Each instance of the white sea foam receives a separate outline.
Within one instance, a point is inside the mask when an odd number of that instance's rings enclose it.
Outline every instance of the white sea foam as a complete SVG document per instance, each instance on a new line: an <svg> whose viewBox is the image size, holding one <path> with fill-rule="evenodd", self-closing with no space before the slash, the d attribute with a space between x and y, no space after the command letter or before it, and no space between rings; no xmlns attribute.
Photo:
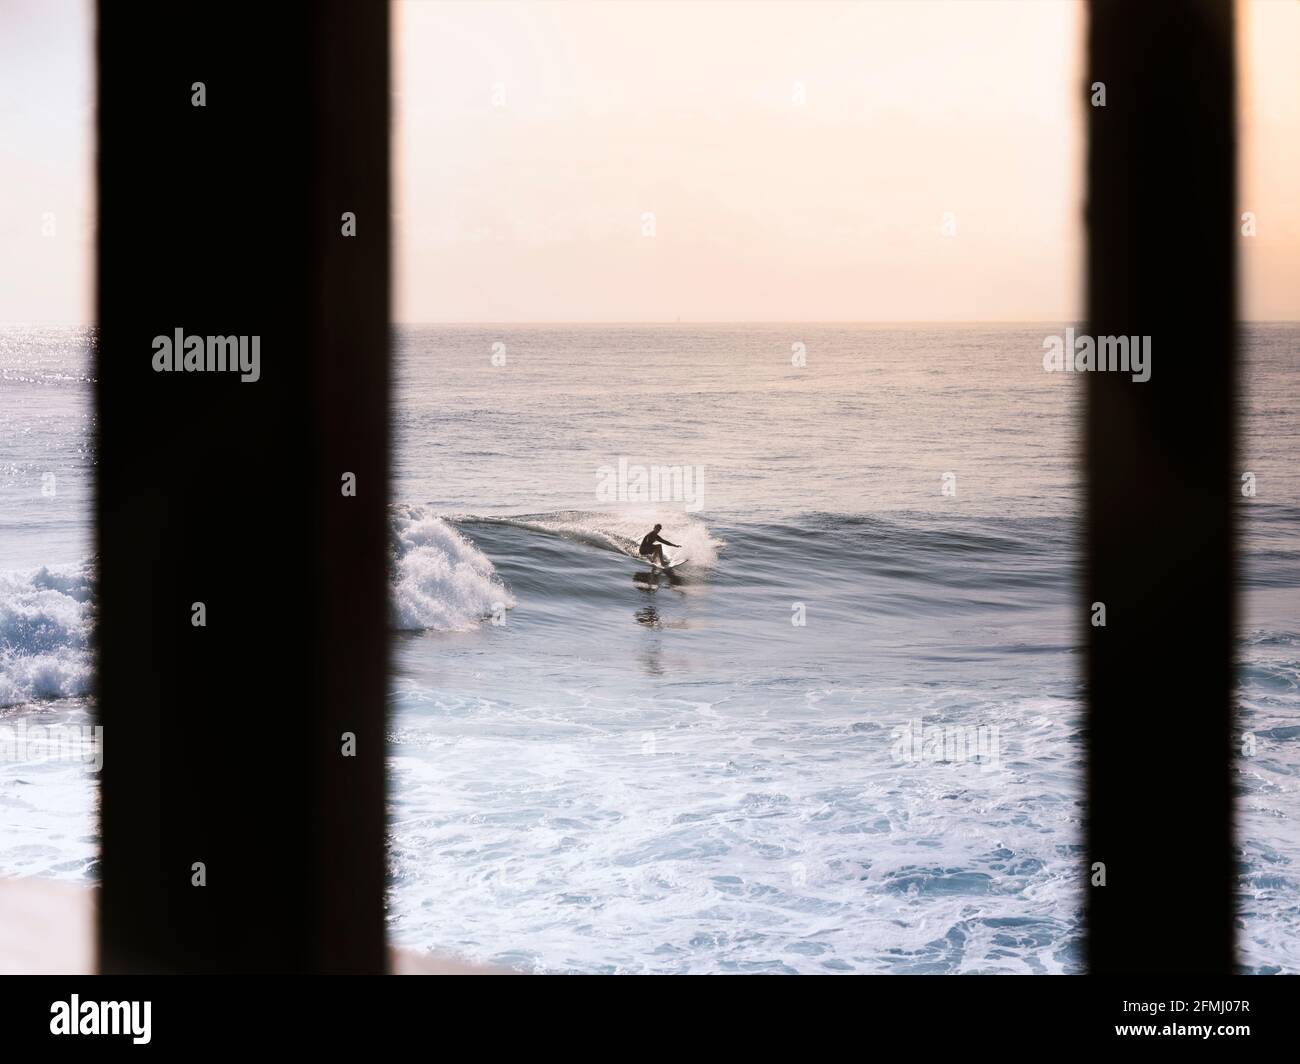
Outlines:
<svg viewBox="0 0 1300 1064"><path fill-rule="evenodd" d="M393 559L391 610L393 627L404 630L464 631L474 629L499 610L512 608L516 602L485 555L443 519L421 507L401 506L392 509L391 531Z"/></svg>
<svg viewBox="0 0 1300 1064"><path fill-rule="evenodd" d="M1070 763L1079 706L1065 699L986 700L966 707L966 716L1004 725L1006 750L998 772L967 764L896 764L889 721L906 712L953 715L953 707L910 689L889 693L824 688L815 714L802 714L805 691L766 687L711 703L621 692L606 699L585 679L580 689L550 693L546 705L408 685L399 690L390 770L395 798L390 864L394 939L402 945L452 952L469 960L531 971L714 972L1063 972L1077 969L1079 894L1076 869L1078 765Z"/></svg>
<svg viewBox="0 0 1300 1064"><path fill-rule="evenodd" d="M92 569L88 563L0 573L0 706L87 695L91 687L93 672L89 643L93 609Z"/></svg>

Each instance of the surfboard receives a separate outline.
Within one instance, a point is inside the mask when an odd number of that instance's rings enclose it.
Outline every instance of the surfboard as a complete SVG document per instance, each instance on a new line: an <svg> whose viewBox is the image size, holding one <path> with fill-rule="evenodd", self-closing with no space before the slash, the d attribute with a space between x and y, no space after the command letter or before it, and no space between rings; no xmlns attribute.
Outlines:
<svg viewBox="0 0 1300 1064"><path fill-rule="evenodd" d="M640 558L657 571L668 571L676 568L685 563L688 559L684 555L673 557L668 559L667 564L662 566L649 558L643 556Z"/></svg>

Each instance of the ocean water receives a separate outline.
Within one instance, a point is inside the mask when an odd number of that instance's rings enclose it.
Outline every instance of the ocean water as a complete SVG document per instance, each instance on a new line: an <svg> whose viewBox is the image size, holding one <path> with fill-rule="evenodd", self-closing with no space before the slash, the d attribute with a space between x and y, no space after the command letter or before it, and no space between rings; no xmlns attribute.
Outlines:
<svg viewBox="0 0 1300 1064"><path fill-rule="evenodd" d="M601 972L1071 972L1080 968L1081 714L1078 640L1079 380L1042 372L1042 340L1061 326L566 326L404 328L397 343L396 623L400 626L392 707L391 930L396 942L522 970ZM1248 532L1241 707L1258 747L1240 767L1242 962L1251 971L1300 971L1300 690L1300 480L1296 473L1297 329L1264 325L1246 330L1250 388L1243 460L1261 489L1242 506ZM656 575L628 554L656 521L690 559L677 575Z"/></svg>
<svg viewBox="0 0 1300 1064"><path fill-rule="evenodd" d="M1063 326L408 326L397 329L392 547L394 666L390 704L389 924L394 943L530 972L1070 972L1080 968L1081 714L1078 638L1079 380L1041 371L1042 338ZM1299 430L1296 326L1248 326L1244 469L1257 473L1258 496L1241 500L1246 560L1239 702L1255 751L1238 763L1241 954L1248 971L1300 971L1300 475L1293 467ZM91 418L85 333L8 329L0 343L0 721L85 721L94 597L88 534ZM94 777L83 765L0 762L0 871L83 879L95 876ZM690 559L676 574L657 574L630 555L656 521ZM43 473L54 471L58 493L42 497Z"/></svg>

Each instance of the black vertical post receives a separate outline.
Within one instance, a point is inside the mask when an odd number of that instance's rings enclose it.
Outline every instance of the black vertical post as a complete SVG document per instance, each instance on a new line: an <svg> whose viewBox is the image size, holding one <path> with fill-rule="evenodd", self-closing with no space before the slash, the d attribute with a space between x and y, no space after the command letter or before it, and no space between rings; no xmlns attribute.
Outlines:
<svg viewBox="0 0 1300 1064"><path fill-rule="evenodd" d="M385 815L384 726L387 674L387 516L389 396L389 4L333 0L312 5L313 121L311 200L312 263L313 437L323 447L316 465L320 491L313 497L324 544L315 557L315 583L322 591L317 621L319 715L316 738L322 776L313 817L321 860L316 935L318 968L325 971L378 970L384 968ZM339 773L340 735L355 732L359 746L352 770ZM355 474L358 495L343 497L343 474Z"/></svg>
<svg viewBox="0 0 1300 1064"><path fill-rule="evenodd" d="M327 2L270 5L99 4L98 483L98 713L105 730L99 959L103 971L379 971L383 969L383 719L386 640L385 522L387 462L388 163L388 5ZM228 370L157 371L155 337L172 337L258 337L258 380ZM344 236L343 212L355 213L356 236ZM356 475L355 496L343 494L345 472Z"/></svg>
<svg viewBox="0 0 1300 1064"><path fill-rule="evenodd" d="M1088 95L1088 305L1092 336L1151 336L1151 380L1139 384L1123 373L1095 372L1087 377L1087 603L1105 603L1106 627L1088 626L1088 847L1087 949L1092 973L1227 972L1233 967L1232 854L1230 771L1234 616L1232 470L1235 373L1235 123L1233 14L1231 0L1092 0L1085 81ZM1104 84L1105 106L1093 105L1096 82Z"/></svg>

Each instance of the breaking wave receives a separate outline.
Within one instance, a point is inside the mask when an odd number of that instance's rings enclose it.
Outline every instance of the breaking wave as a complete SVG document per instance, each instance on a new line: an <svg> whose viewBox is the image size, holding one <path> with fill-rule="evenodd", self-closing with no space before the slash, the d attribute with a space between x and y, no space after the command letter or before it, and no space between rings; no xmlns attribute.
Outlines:
<svg viewBox="0 0 1300 1064"><path fill-rule="evenodd" d="M89 695L93 680L93 666L89 640L93 621L93 573L90 563L0 573L0 706Z"/></svg>
<svg viewBox="0 0 1300 1064"><path fill-rule="evenodd" d="M497 574L490 559L445 520L418 506L393 507L391 525L391 586L390 607L393 627L402 630L464 631L477 628L487 617L515 605L515 600Z"/></svg>

